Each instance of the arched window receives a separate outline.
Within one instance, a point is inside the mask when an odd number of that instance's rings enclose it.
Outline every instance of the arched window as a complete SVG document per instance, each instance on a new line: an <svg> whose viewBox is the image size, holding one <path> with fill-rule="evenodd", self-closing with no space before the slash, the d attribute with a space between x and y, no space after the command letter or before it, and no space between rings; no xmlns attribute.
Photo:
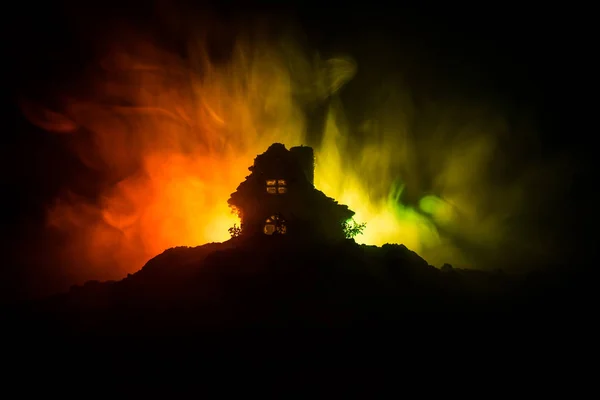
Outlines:
<svg viewBox="0 0 600 400"><path fill-rule="evenodd" d="M275 214L265 220L264 233L268 235L281 234L286 234L287 230L286 222L284 218L279 214Z"/></svg>

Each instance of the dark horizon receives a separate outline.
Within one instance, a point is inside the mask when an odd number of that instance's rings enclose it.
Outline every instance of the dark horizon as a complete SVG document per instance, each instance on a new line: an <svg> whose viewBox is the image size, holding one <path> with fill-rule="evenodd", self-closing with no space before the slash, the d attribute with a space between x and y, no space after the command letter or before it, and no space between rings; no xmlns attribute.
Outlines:
<svg viewBox="0 0 600 400"><path fill-rule="evenodd" d="M533 12L452 7L430 9L415 6L385 9L375 4L316 9L306 6L271 7L244 4L213 8L221 23L215 23L210 58L226 63L228 50L238 28L265 16L295 22L294 31L302 31L305 48L316 50L325 57L348 53L357 63L356 81L346 85L339 97L343 99L349 125L357 126L374 102L365 95L376 85L386 86L385 76L409 83L414 109L425 109L433 99L441 104L462 101L479 104L492 111L499 110L509 127L518 127L502 139L511 158L502 159L515 175L519 166L560 160L561 183L553 193L532 187L527 209L528 221L512 223L511 228L524 237L551 232L545 242L554 264L571 264L578 269L595 259L598 236L591 210L593 195L591 174L594 151L588 143L594 129L585 127L584 98L580 92L589 85L586 43L586 23L576 23L578 16L561 9L547 9L544 19ZM48 207L66 187L75 190L82 196L98 200L108 179L101 171L88 170L66 146L64 136L49 134L31 124L21 111L22 98L58 108L63 100L57 94L90 90L82 84L104 46L116 34L107 26L134 26L156 38L156 43L176 53L185 53L185 33L160 25L152 7L143 2L107 2L85 6L66 1L36 5L35 11L22 4L8 22L8 60L11 72L5 75L9 126L3 136L2 150L4 191L2 213L3 243L9 256L5 264L2 299L9 301L59 291L86 280L115 278L116 271L84 273L56 253L69 239L44 228ZM404 203L413 205L433 185L436 175L423 170L404 194ZM498 260L502 251L475 256L482 260ZM415 111L418 129L427 129L426 121ZM318 145L323 138L317 128L313 137L306 138ZM351 138L355 150L363 139L358 134ZM498 183L512 178L499 172ZM531 139L521 136L527 130L535 131ZM567 30L560 19L576 24ZM26 259L33 253L39 255L35 262ZM471 252L484 251L472 246Z"/></svg>

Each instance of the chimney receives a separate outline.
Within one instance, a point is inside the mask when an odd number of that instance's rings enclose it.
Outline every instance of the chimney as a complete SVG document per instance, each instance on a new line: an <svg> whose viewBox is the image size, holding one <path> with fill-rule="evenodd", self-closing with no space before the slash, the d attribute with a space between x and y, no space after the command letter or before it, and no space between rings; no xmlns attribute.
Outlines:
<svg viewBox="0 0 600 400"><path fill-rule="evenodd" d="M309 183L314 187L314 180L315 160L314 153L312 147L304 146L290 147L290 151L294 156L300 165Z"/></svg>

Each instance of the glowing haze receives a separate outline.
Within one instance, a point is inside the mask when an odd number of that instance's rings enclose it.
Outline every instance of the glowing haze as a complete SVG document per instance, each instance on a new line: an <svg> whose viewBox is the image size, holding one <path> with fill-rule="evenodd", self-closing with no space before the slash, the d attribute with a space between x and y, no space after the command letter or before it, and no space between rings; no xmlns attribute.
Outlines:
<svg viewBox="0 0 600 400"><path fill-rule="evenodd" d="M368 244L403 243L436 266L446 262L462 265L474 265L468 250L457 242L492 250L511 234L510 217L524 208L523 189L529 181L526 173L502 185L492 185L488 175L502 133L508 129L502 117L470 108L439 104L427 115L429 134L420 136L409 127L415 113L405 87L391 83L386 98L365 111L365 119L355 127L348 122L340 94L362 68L349 57L322 58L297 46L288 36L271 36L257 30L238 34L230 60L213 63L207 54L202 35L191 37L185 58L138 35L123 36L109 46L96 71L86 76L87 95L63 94L64 109L49 111L27 105L23 110L33 123L55 133L64 135L81 160L109 182L96 202L66 191L48 211L48 224L70 234L70 245L64 249L64 260L98 269L89 273L91 279L99 269L112 269L109 275L116 278L139 269L150 258L172 246L192 246L229 239L228 228L239 222L225 202L247 174L255 156L277 141L289 147L302 144L314 144L317 160L315 183L318 188L355 211L357 221L367 223L366 231L356 240ZM326 103L327 119L320 143L307 142L306 107ZM404 192L412 188L418 192L418 200L404 205ZM430 184L418 184L423 170L431 177Z"/></svg>

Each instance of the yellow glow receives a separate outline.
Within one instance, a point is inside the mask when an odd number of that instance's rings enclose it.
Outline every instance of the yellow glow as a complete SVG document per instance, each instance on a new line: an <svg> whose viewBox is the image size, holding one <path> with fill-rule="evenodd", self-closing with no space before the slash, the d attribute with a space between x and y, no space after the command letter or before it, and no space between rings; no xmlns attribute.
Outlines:
<svg viewBox="0 0 600 400"><path fill-rule="evenodd" d="M73 234L65 258L92 268L115 268L114 277L138 270L148 259L172 246L192 246L229 239L228 229L240 220L228 207L226 201L245 176L256 155L262 153L274 142L284 143L288 148L306 143L305 110L316 104L330 103L323 140L316 149L315 187L356 212L355 221L368 223L363 233L354 239L369 244L402 243L436 265L448 262L459 266L465 259L460 250L440 235L440 228L464 240L492 246L504 237L504 218L522 202L524 184L496 188L488 183L487 166L495 148L495 139L504 128L502 121L491 117L481 117L470 108L458 109L454 103L436 105L435 111L418 120L431 125L424 140L410 129L415 111L405 87L393 81L369 89L374 99L365 109L363 119L350 127L336 92L355 76L357 67L349 57L338 57L326 60L300 49L290 37L271 38L261 31L238 36L231 62L215 65L207 58L203 32L189 37L189 55L185 59L136 36L125 35L113 43L102 64L108 71L84 82L93 94L84 100L71 102L49 121L34 118L45 113L27 113L35 124L62 134L74 134L73 147L85 165L112 179L127 176L102 193L99 206L70 193L58 199L48 216L50 224ZM431 189L439 196L422 199L420 206L404 204L401 196L405 187L419 188L421 171L431 174ZM266 180L268 193L276 193L276 179ZM362 142L357 144L348 140L355 132ZM79 138L79 132L89 132L91 139Z"/></svg>

